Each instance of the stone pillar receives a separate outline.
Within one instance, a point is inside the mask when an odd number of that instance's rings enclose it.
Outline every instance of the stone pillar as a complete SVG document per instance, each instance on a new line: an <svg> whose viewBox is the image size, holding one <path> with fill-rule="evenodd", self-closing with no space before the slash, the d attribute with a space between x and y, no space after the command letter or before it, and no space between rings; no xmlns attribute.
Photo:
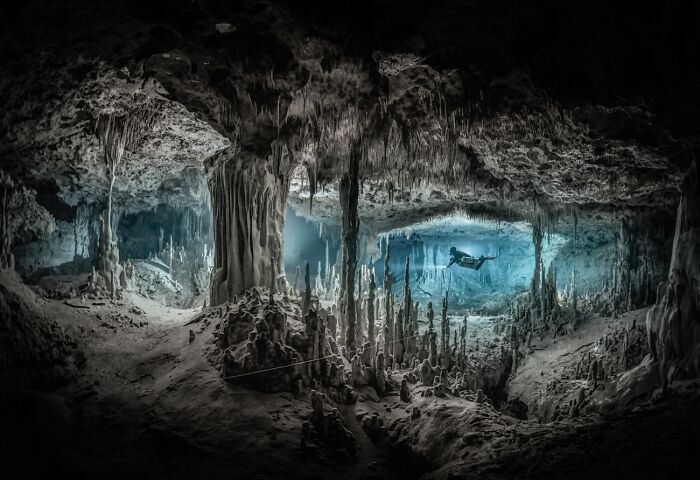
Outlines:
<svg viewBox="0 0 700 480"><path fill-rule="evenodd" d="M343 176L339 185L339 192L342 214L342 236L345 283L344 299L343 303L346 323L345 345L347 350L347 355L352 356L356 349L356 316L355 293L355 276L357 264L357 243L359 228L359 219L357 211L359 194L359 175L360 145L356 144L352 148L349 160L348 170Z"/></svg>
<svg viewBox="0 0 700 480"><path fill-rule="evenodd" d="M273 142L271 154L265 159L233 146L214 155L206 163L214 224L215 255L210 291L211 305L218 305L231 299L236 295L254 286L268 286L275 282L279 291L282 279L271 278L270 258L276 258L276 271L283 272L282 258L283 230L288 190L292 167L286 146Z"/></svg>

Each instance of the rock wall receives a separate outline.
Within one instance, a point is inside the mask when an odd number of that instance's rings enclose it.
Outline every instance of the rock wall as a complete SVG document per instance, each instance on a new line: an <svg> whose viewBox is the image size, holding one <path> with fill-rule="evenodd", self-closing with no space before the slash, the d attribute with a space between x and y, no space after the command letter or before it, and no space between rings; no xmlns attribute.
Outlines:
<svg viewBox="0 0 700 480"><path fill-rule="evenodd" d="M15 250L16 263L15 267L17 272L25 279L40 275L55 267L71 263L75 260L89 257L86 245L80 245L76 253L75 224L67 222L56 221L57 229L48 238L19 246Z"/></svg>
<svg viewBox="0 0 700 480"><path fill-rule="evenodd" d="M14 249L16 271L27 281L32 281L40 276L50 274L64 274L85 273L89 271L96 257L99 232L98 220L99 212L95 205L80 204L77 208L75 217L71 221L55 220L56 229L43 237L27 242L17 244Z"/></svg>
<svg viewBox="0 0 700 480"><path fill-rule="evenodd" d="M273 142L271 154L265 159L232 146L208 160L207 169L213 215L215 252L210 291L211 305L218 305L254 286L270 286L274 272L283 272L282 254L283 230L289 181L292 169L290 157L285 146ZM274 280L280 288L283 284L282 276ZM275 267L272 273L270 258L274 259Z"/></svg>
<svg viewBox="0 0 700 480"><path fill-rule="evenodd" d="M684 181L683 192L678 209L672 255L668 283L660 285L657 302L647 314L647 327L652 355L657 362L664 388L675 379L692 378L700 375L700 197L698 165L696 159Z"/></svg>

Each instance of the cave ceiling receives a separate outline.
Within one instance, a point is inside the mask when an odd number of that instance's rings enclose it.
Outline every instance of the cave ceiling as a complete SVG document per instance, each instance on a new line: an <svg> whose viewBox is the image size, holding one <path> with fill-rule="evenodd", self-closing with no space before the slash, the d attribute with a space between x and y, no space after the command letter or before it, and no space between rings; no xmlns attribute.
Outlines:
<svg viewBox="0 0 700 480"><path fill-rule="evenodd" d="M165 200L185 205L198 203L203 189L182 172L203 168L203 160L222 150L244 151L266 161L274 143L282 144L307 179L292 183L291 199L300 203L310 189L327 192L318 199L321 215L351 154L361 154L363 214L387 204L426 215L472 203L538 199L554 203L619 207L675 205L700 122L700 88L692 68L663 57L669 47L690 53L698 43L682 11L641 9L631 19L622 9L602 3L599 9L579 9L580 2L538 2L536 6L509 2L447 1L437 8L429 2L385 0L373 2L238 1L23 2L6 15L0 85L1 166L36 188L54 182L59 198L69 205L103 201L108 184L95 129L100 115L132 115L141 122L138 138L128 148L115 184L114 201L124 212L150 208ZM617 33L616 22L625 22L625 37Z"/></svg>

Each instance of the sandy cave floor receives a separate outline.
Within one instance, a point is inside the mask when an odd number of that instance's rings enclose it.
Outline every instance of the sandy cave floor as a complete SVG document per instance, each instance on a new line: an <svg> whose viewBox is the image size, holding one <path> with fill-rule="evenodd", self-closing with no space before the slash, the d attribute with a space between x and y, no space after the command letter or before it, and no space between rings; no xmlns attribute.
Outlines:
<svg viewBox="0 0 700 480"><path fill-rule="evenodd" d="M3 422L8 426L0 441L1 451L6 452L3 469L17 479L43 474L70 474L71 478L123 478L127 475L154 478L210 478L215 475L239 478L419 478L656 478L661 474L684 478L700 465L700 459L687 453L700 445L699 385L684 385L671 396L627 410L592 414L545 424L532 420L522 421L495 411L492 406L450 396L444 399L420 396L425 387L411 386L412 405L399 401L398 391L375 402L373 392L362 392L355 406L339 406L346 424L358 440L358 458L344 461L323 450L301 450L301 425L311 412L309 398L288 393L267 394L224 382L202 353L214 326L187 323L199 310L174 310L130 293L122 300L78 309L56 300L35 299L43 315L54 320L76 339L87 360L72 383L51 393L25 392L4 394ZM535 352L525 359L508 387L512 395L536 397L543 383L556 378L558 359L600 336L609 327L610 319L598 319L575 335L534 343ZM370 439L359 424L363 416L377 414L386 427L386 437ZM494 335L486 320L474 323L473 332L485 341ZM194 341L189 343L189 329L196 331ZM418 419L413 413L414 408L421 410ZM399 379L403 372L392 372ZM88 300L85 305L102 302Z"/></svg>

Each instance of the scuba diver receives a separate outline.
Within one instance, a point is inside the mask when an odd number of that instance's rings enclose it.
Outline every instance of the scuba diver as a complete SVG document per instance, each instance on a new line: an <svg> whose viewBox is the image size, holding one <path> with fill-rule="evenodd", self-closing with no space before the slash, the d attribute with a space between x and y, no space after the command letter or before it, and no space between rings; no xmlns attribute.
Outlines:
<svg viewBox="0 0 700 480"><path fill-rule="evenodd" d="M450 261L447 267L449 268L452 264L456 264L463 267L473 269L478 271L486 260L493 260L498 257L486 256L481 255L478 259L464 252L458 251L455 247L451 247L450 252Z"/></svg>

